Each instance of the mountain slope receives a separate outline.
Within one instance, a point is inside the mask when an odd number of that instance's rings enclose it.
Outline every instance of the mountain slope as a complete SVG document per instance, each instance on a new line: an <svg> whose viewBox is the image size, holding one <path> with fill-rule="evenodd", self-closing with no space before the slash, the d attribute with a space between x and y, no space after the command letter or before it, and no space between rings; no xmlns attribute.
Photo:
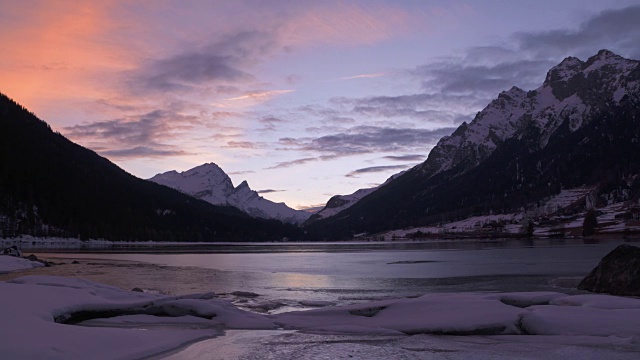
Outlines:
<svg viewBox="0 0 640 360"><path fill-rule="evenodd" d="M336 195L330 198L325 207L314 214L308 219L305 225L312 223L314 221L335 215L345 210L355 204L363 198L385 185L405 172L404 171L390 177L382 184L376 187L360 189L351 194L345 195Z"/></svg>
<svg viewBox="0 0 640 360"><path fill-rule="evenodd" d="M472 215L517 211L543 198L559 193L562 188L578 187L584 184L595 184L603 191L625 186L629 197L638 197L638 180L629 185L621 179L640 175L640 143L639 139L640 73L639 62L622 58L604 49L585 62L569 57L548 72L545 82L538 89L526 92L517 88L502 93L468 124L464 123L450 136L443 138L431 152L426 161L367 196L345 211L309 226L308 231L319 237L348 237L352 234L397 229L409 226L418 226L457 219Z"/></svg>
<svg viewBox="0 0 640 360"><path fill-rule="evenodd" d="M275 203L263 198L255 191L251 190L247 182L243 181L240 185L234 187L230 178L220 167L213 163L207 163L181 173L171 171L156 175L148 180L159 184L165 185L215 205L228 205L237 208L254 217L279 220L288 223L299 224L309 218L310 214L303 211L291 209L283 203Z"/></svg>
<svg viewBox="0 0 640 360"><path fill-rule="evenodd" d="M215 206L168 188L134 177L97 154L70 141L58 133L54 133L47 124L7 97L0 93L0 230L3 236L22 234L90 237L114 240L201 241L205 240L256 241L298 236L298 230L278 222L252 219L234 208Z"/></svg>

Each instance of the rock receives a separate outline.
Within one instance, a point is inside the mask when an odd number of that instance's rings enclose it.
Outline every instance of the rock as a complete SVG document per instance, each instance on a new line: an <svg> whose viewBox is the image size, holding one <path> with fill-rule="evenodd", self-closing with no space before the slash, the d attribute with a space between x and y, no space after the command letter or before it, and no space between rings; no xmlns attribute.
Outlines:
<svg viewBox="0 0 640 360"><path fill-rule="evenodd" d="M144 292L144 290L138 287L134 287L131 291L136 292Z"/></svg>
<svg viewBox="0 0 640 360"><path fill-rule="evenodd" d="M70 263L72 264L80 264L80 262L76 260L75 260Z"/></svg>
<svg viewBox="0 0 640 360"><path fill-rule="evenodd" d="M13 246L7 248L2 251L2 254L16 257L22 257L23 255L21 251L17 246L13 245Z"/></svg>
<svg viewBox="0 0 640 360"><path fill-rule="evenodd" d="M26 257L25 258L31 261L39 261L36 255L32 254Z"/></svg>
<svg viewBox="0 0 640 360"><path fill-rule="evenodd" d="M640 248L631 245L623 244L616 248L604 257L596 267L578 285L578 289L602 293L608 293L613 295L632 296L640 296Z"/></svg>
<svg viewBox="0 0 640 360"><path fill-rule="evenodd" d="M261 295L252 292L240 291L235 291L230 294L232 295L240 297L247 297L251 298L260 296Z"/></svg>

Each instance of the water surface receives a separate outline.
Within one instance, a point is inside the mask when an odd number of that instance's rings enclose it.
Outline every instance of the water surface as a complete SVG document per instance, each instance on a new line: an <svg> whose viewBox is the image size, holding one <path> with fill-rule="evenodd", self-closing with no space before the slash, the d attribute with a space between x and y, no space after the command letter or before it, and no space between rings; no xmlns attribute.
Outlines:
<svg viewBox="0 0 640 360"><path fill-rule="evenodd" d="M623 241L586 242L582 240L507 240L503 241L444 241L397 243L317 243L295 244L209 244L154 247L150 246L122 246L99 250L83 249L75 253L39 253L41 257L62 259L80 258L81 265L64 265L55 270L66 276L79 276L124 287L136 287L169 293L176 293L211 291L224 294L239 305L259 311L283 311L295 308L305 308L314 302L340 304L390 297L413 296L430 292L486 291L555 291L574 293L577 282L595 266L601 258ZM230 295L237 291L251 292L260 296Z"/></svg>

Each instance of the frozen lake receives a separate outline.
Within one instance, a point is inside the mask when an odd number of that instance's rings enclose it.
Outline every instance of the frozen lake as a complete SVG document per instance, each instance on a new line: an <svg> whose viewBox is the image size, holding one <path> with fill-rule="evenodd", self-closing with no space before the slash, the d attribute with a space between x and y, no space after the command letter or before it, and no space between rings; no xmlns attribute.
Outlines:
<svg viewBox="0 0 640 360"><path fill-rule="evenodd" d="M411 296L432 292L495 291L555 291L574 293L577 282L595 266L601 258L623 241L585 242L581 240L507 240L503 241L457 241L394 243L256 244L213 244L167 247L127 246L96 250L85 249L75 253L38 253L43 258L80 258L81 266L64 265L55 270L64 276L79 276L128 288L138 287L173 294L204 291L229 294L238 291L251 292L261 296L253 298L231 297L239 305L263 311L278 312L304 307L311 302L318 301L342 304L391 297Z"/></svg>

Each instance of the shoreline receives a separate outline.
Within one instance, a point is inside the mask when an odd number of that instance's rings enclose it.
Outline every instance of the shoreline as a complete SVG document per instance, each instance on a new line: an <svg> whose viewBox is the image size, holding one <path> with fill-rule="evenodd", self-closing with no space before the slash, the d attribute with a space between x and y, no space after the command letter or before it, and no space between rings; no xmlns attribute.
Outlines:
<svg viewBox="0 0 640 360"><path fill-rule="evenodd" d="M585 245L611 242L640 243L640 238L628 238L607 234L601 234L596 236L584 237L551 238L545 237L471 237L463 236L424 238L417 239L373 240L368 241L358 240L322 242L114 242L103 240L82 241L77 239L45 238L24 238L0 239L0 249L12 246L17 246L26 253L93 253L100 254L137 253L158 254L165 253L169 254L218 253L270 253L341 252L351 252L381 250L404 250L455 249L466 245L501 244L525 244L529 246L548 246L572 244L579 245Z"/></svg>

